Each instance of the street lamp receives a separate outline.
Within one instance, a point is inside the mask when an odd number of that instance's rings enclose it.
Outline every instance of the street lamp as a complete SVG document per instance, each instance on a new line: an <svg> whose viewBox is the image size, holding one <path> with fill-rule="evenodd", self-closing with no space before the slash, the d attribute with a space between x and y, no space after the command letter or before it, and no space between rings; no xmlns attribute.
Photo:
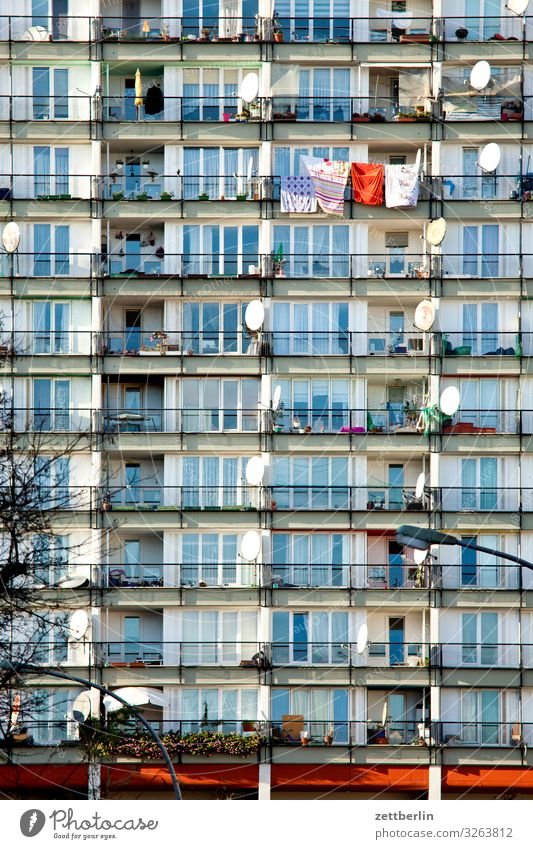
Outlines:
<svg viewBox="0 0 533 849"><path fill-rule="evenodd" d="M427 551L431 545L457 545L464 548L471 549L486 553L500 558L509 560L520 565L533 570L533 564L521 558L498 550L483 546L478 545L472 542L466 542L455 536L431 529L408 525L401 525L396 532L396 539L399 544L409 546L416 549Z"/></svg>
<svg viewBox="0 0 533 849"><path fill-rule="evenodd" d="M138 709L115 692L111 691L106 687L89 680L73 675L62 670L51 667L45 667L19 662L1 661L0 668L15 673L21 673L36 672L42 675L46 674L56 678L75 682L87 687L96 689L101 693L111 697L132 711L137 718L148 732L160 750L171 778L175 799L182 802L182 797L175 770L166 747L155 730Z"/></svg>

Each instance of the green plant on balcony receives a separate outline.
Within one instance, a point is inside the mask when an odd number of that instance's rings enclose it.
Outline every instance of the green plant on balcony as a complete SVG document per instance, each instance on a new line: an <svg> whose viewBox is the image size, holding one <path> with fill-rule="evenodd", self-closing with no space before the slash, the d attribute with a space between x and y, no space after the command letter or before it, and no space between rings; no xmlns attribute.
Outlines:
<svg viewBox="0 0 533 849"><path fill-rule="evenodd" d="M174 193L172 192L163 191L162 193L161 191L160 199L166 201L170 200L174 198Z"/></svg>
<svg viewBox="0 0 533 849"><path fill-rule="evenodd" d="M184 754L207 757L213 755L222 754L245 758L256 754L262 742L261 734L251 733L245 735L204 730L183 735L174 730L160 736L171 758ZM94 755L101 758L127 757L143 760L159 760L161 756L160 750L151 737L144 732L126 733L117 725L113 732L97 730L90 735L81 737L81 744Z"/></svg>
<svg viewBox="0 0 533 849"><path fill-rule="evenodd" d="M141 201L145 201L149 200L149 196L146 192L142 192L138 194L137 193L136 200Z"/></svg>
<svg viewBox="0 0 533 849"><path fill-rule="evenodd" d="M124 199L124 192L120 192L113 192L112 195L113 200L119 201Z"/></svg>
<svg viewBox="0 0 533 849"><path fill-rule="evenodd" d="M207 192L203 192L198 196L198 200L204 201L205 200L209 200L210 198L209 194Z"/></svg>
<svg viewBox="0 0 533 849"><path fill-rule="evenodd" d="M287 259L284 257L283 246L281 242L280 243L277 250L272 256L273 268L274 276L281 277L285 276L284 269Z"/></svg>

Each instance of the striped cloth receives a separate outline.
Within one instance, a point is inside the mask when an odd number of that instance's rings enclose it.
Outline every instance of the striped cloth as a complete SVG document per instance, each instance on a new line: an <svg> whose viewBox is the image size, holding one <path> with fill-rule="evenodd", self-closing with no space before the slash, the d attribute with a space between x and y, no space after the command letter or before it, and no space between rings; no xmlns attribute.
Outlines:
<svg viewBox="0 0 533 849"><path fill-rule="evenodd" d="M322 210L329 215L343 216L344 208L344 196L350 169L349 163L341 161L328 161L314 157L302 156L301 160L308 171L313 181L315 195Z"/></svg>

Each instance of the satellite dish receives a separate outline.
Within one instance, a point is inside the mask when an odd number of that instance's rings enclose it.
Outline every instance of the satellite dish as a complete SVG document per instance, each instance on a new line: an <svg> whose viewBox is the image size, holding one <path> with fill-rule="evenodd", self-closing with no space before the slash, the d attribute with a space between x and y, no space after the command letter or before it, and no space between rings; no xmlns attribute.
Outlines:
<svg viewBox="0 0 533 849"><path fill-rule="evenodd" d="M265 313L264 306L262 302L258 300L254 300L247 305L245 313L245 323L248 329L252 332L256 332L260 330L264 321Z"/></svg>
<svg viewBox="0 0 533 849"><path fill-rule="evenodd" d="M385 701L382 713L382 725L385 726L387 722L388 716L388 704L386 699Z"/></svg>
<svg viewBox="0 0 533 849"><path fill-rule="evenodd" d="M10 222L3 228L2 238L3 246L8 253L14 253L18 248L20 241L20 230L18 225L14 222Z"/></svg>
<svg viewBox="0 0 533 849"><path fill-rule="evenodd" d="M432 221L428 224L426 231L426 241L431 245L436 247L440 245L445 238L447 226L445 218L440 218Z"/></svg>
<svg viewBox="0 0 533 849"><path fill-rule="evenodd" d="M448 386L442 393L440 397L440 408L441 412L448 416L453 416L458 410L460 403L460 393L456 386Z"/></svg>
<svg viewBox="0 0 533 849"><path fill-rule="evenodd" d="M421 565L425 560L427 556L428 552L427 550L418 549L414 549L413 554L413 559L417 565Z"/></svg>
<svg viewBox="0 0 533 849"><path fill-rule="evenodd" d="M416 327L423 331L429 331L433 325L435 318L435 308L432 302L428 300L422 300L417 306L415 310L414 323Z"/></svg>
<svg viewBox="0 0 533 849"><path fill-rule="evenodd" d="M249 103L253 101L258 94L259 86L259 78L257 74L252 72L248 74L243 78L239 91L239 97L245 102Z"/></svg>
<svg viewBox="0 0 533 849"><path fill-rule="evenodd" d="M480 153L478 164L482 171L487 173L491 173L495 171L500 163L501 155L501 149L498 143L492 142L483 147Z"/></svg>
<svg viewBox="0 0 533 849"><path fill-rule="evenodd" d="M507 4L504 7L517 16L524 14L529 4L529 0L508 0Z"/></svg>
<svg viewBox="0 0 533 849"><path fill-rule="evenodd" d="M74 699L72 710L72 715L77 722L82 722L90 716L92 707L90 692L89 690L84 690Z"/></svg>
<svg viewBox="0 0 533 849"><path fill-rule="evenodd" d="M246 482L251 486L259 486L263 480L265 468L264 463L261 457L253 457L248 460L245 471Z"/></svg>
<svg viewBox="0 0 533 849"><path fill-rule="evenodd" d="M489 63L485 60L480 60L473 67L470 76L470 85L476 90L480 91L487 87L491 77L491 68Z"/></svg>
<svg viewBox="0 0 533 849"><path fill-rule="evenodd" d="M276 385L273 396L272 403L272 409L277 411L280 407L281 395L281 385Z"/></svg>
<svg viewBox="0 0 533 849"><path fill-rule="evenodd" d="M77 588L85 586L90 582L90 567L80 567L59 578L58 585L62 588Z"/></svg>
<svg viewBox="0 0 533 849"><path fill-rule="evenodd" d="M360 626L357 636L356 649L358 654L362 655L366 650L368 646L368 625L365 623Z"/></svg>
<svg viewBox="0 0 533 849"><path fill-rule="evenodd" d="M415 495L417 499L421 499L424 493L424 489L426 481L426 477L424 473L421 473L418 477L415 490Z"/></svg>
<svg viewBox="0 0 533 849"><path fill-rule="evenodd" d="M155 689L143 687L126 687L115 690L116 694L122 698L131 705L136 706L152 704L161 707L169 707L169 701L165 694ZM123 704L111 696L104 696L103 703L107 713L116 712L124 708Z"/></svg>
<svg viewBox="0 0 533 849"><path fill-rule="evenodd" d="M261 538L258 532L254 530L247 531L241 540L240 553L243 559L250 562L256 560L259 555L261 548Z"/></svg>
<svg viewBox="0 0 533 849"><path fill-rule="evenodd" d="M87 631L89 626L89 618L85 610L77 610L72 613L69 620L68 629L70 636L76 640L79 640L83 638Z"/></svg>
<svg viewBox="0 0 533 849"><path fill-rule="evenodd" d="M36 25L28 28L22 35L21 40L36 41L46 41L50 40L50 34L43 26Z"/></svg>

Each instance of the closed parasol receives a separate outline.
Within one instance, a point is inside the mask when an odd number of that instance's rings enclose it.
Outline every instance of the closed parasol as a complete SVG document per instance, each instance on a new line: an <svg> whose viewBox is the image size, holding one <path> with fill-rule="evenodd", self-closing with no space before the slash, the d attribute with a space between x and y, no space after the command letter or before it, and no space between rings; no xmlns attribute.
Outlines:
<svg viewBox="0 0 533 849"><path fill-rule="evenodd" d="M135 76L135 97L134 106L139 107L143 105L142 84L142 79L140 69L137 69Z"/></svg>

